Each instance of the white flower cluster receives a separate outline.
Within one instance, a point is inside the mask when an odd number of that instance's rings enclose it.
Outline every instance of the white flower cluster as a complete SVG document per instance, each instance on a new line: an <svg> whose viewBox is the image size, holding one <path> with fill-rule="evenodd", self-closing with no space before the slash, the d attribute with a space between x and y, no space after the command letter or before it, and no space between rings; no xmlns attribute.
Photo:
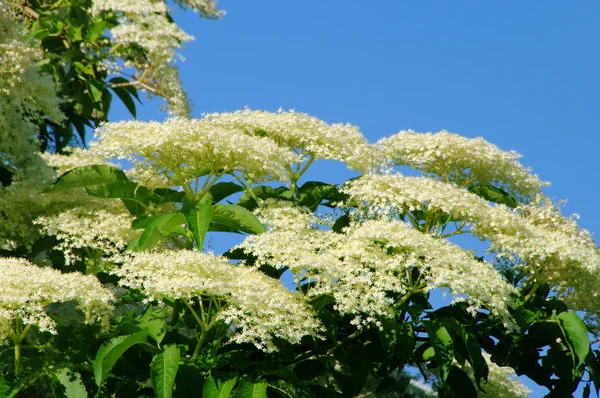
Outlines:
<svg viewBox="0 0 600 398"><path fill-rule="evenodd" d="M92 165L107 164L114 166L114 164L107 163L105 159L99 156L95 156L88 150L78 147L68 147L63 150L63 154L57 154L46 152L40 154L41 157L49 167L56 169L59 175L63 174L75 168Z"/></svg>
<svg viewBox="0 0 600 398"><path fill-rule="evenodd" d="M408 177L398 174L377 175L371 174L352 181L343 190L359 203L366 204L374 209L376 213L388 213L389 209L410 210L424 210L433 214L438 211L470 224L472 235L490 242L490 250L517 262L518 266L526 267L536 282L548 282L556 291L561 299L565 299L577 309L595 312L600 308L600 294L592 286L598 283L597 273L600 268L600 253L589 232L579 229L574 220L565 219L546 200L543 207L536 198L531 205L512 210L503 205L492 205L484 199L454 185L424 177Z"/></svg>
<svg viewBox="0 0 600 398"><path fill-rule="evenodd" d="M241 129L254 136L266 136L280 145L296 151L301 154L304 161L310 156L314 159L338 160L344 162L349 168L357 170L367 170L381 163L382 158L373 146L369 144L357 127L349 124L330 124L309 115L292 111L286 112L280 110L275 113L245 109L231 113L214 113L204 115L204 119L209 121L213 125L228 129Z"/></svg>
<svg viewBox="0 0 600 398"><path fill-rule="evenodd" d="M56 322L46 314L45 306L52 303L64 303L77 300L79 309L83 311L86 323L93 323L99 321L106 327L109 321L113 308L111 303L114 299L112 293L103 287L99 281L93 276L86 276L79 273L71 273L63 274L56 270L48 268L41 268L22 259L6 258L0 258L0 344L4 343L11 332L15 330L15 322L20 322L37 326L40 331L47 331L55 334Z"/></svg>
<svg viewBox="0 0 600 398"><path fill-rule="evenodd" d="M269 138L249 136L239 129L235 128L228 129L212 125L203 120L180 118L171 118L163 123L131 121L105 124L96 131L97 141L91 144L93 154L107 158L115 157L136 162L136 168L146 167L156 170L159 174L169 178L171 185L184 185L204 174L207 167L214 173L242 173L244 177L257 181L270 178L286 180L287 176L286 166L297 161L297 155L285 148L280 147Z"/></svg>
<svg viewBox="0 0 600 398"><path fill-rule="evenodd" d="M168 100L170 113L177 115L189 115L189 105L187 97L181 85L178 69L175 64L175 60L180 57L175 50L181 48L183 43L188 42L194 39L175 24L170 18L167 3L162 0L94 0L90 11L95 15L108 11L116 12L120 17L119 25L110 30L113 42L113 52L124 60L124 66L136 68L137 87L147 90L149 94L156 94ZM215 0L197 0L189 1L181 0L176 3L185 8L189 7L207 17L219 17L223 14L217 9ZM120 72L122 67L119 63L109 60L105 66L112 72ZM143 49L143 53L139 53L138 48ZM137 54L131 57L132 52Z"/></svg>
<svg viewBox="0 0 600 398"><path fill-rule="evenodd" d="M131 229L132 217L119 200L89 200L85 205L73 208L52 216L45 216L37 218L34 223L42 226L43 233L55 236L60 242L55 248L64 252L66 265L71 265L80 258L76 251L78 249L88 248L100 251L106 257L116 257L125 249L127 245L140 232Z"/></svg>
<svg viewBox="0 0 600 398"><path fill-rule="evenodd" d="M396 220L376 220L354 223L341 234L312 227L313 221L298 209L287 208L287 219L280 205L273 213L273 217L269 217L269 208L261 209L261 218L274 220L268 233L250 236L239 246L258 258L258 265L267 264L277 267L290 267L297 278L303 278L316 284L309 291L310 297L326 294L332 295L336 301L335 308L342 313L355 315L354 324L378 323L376 318L392 316L396 302L390 297L427 291L436 288L448 288L455 296L455 301L468 301L473 311L483 306L510 325L511 319L508 311L515 289L504 281L490 264L475 260L469 253L450 243L419 232ZM423 276L420 282L410 280L411 267L417 267Z"/></svg>
<svg viewBox="0 0 600 398"><path fill-rule="evenodd" d="M472 184L485 184L503 188L513 195L520 197L530 197L538 193L543 185L547 185L517 161L522 156L513 151L507 152L502 150L480 137L471 139L444 131L436 133L417 133L413 131L402 131L394 135L382 139L376 143L386 154L391 163L397 165L407 165L422 171L431 176L436 176L447 182L453 182L460 186L466 186Z"/></svg>
<svg viewBox="0 0 600 398"><path fill-rule="evenodd" d="M188 251L176 251L160 253L138 253L120 269L114 272L122 277L121 285L142 290L152 300L162 300L164 296L190 301L199 297L212 297L223 304L223 309L215 316L236 328L236 333L231 337L232 341L252 343L262 350L271 351L275 349L273 338L281 338L297 344L304 335L318 336L321 327L308 306L299 296L286 289L281 282L270 278L253 268L230 264L225 258L207 254Z"/></svg>
<svg viewBox="0 0 600 398"><path fill-rule="evenodd" d="M2 166L8 166L17 174L16 179L24 178L29 169L34 169L41 163L35 154L38 149L36 120L47 117L58 123L64 119L59 109L59 100L56 94L56 87L50 76L42 75L34 64L41 57L42 52L33 46L26 38L26 32L22 22L13 10L13 1L0 0L0 156L3 162Z"/></svg>

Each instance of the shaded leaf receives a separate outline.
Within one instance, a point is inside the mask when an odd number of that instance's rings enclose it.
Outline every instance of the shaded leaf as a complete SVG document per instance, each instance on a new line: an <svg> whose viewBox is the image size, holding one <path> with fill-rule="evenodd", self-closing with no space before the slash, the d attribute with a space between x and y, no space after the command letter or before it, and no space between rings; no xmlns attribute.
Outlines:
<svg viewBox="0 0 600 398"><path fill-rule="evenodd" d="M489 201L496 203L503 204L511 208L515 208L517 205L517 201L508 193L501 189L488 185L476 185L469 188L468 187L468 191L477 195Z"/></svg>
<svg viewBox="0 0 600 398"><path fill-rule="evenodd" d="M151 379L157 397L164 398L171 398L172 396L175 379L180 359L180 352L176 345L166 345L163 350L163 352L155 356L154 357L151 364Z"/></svg>
<svg viewBox="0 0 600 398"><path fill-rule="evenodd" d="M564 331L565 337L575 356L577 361L576 366L578 366L585 362L586 357L590 351L590 344L585 324L577 314L573 312L561 312L558 316L562 331Z"/></svg>
<svg viewBox="0 0 600 398"><path fill-rule="evenodd" d="M237 193L243 191L243 187L235 183L231 182L220 182L211 187L209 191L212 196L213 203L217 203L231 195Z"/></svg>
<svg viewBox="0 0 600 398"><path fill-rule="evenodd" d="M243 378L240 383L237 393L239 398L266 398L267 396L266 392L268 385L265 381L253 382L246 378Z"/></svg>
<svg viewBox="0 0 600 398"><path fill-rule="evenodd" d="M253 213L241 206L233 204L217 204L212 207L212 221L246 233L259 234L267 230L264 226Z"/></svg>
<svg viewBox="0 0 600 398"><path fill-rule="evenodd" d="M44 192L58 192L83 187L88 187L101 184L107 184L120 181L128 181L128 179L123 171L114 167L106 165L93 165L76 168L65 173L54 183L44 190Z"/></svg>
<svg viewBox="0 0 600 398"><path fill-rule="evenodd" d="M144 329L136 333L126 336L119 336L110 340L102 345L99 349L96 355L93 366L96 385L99 387L104 383L114 365L124 352L135 344L146 343L147 330Z"/></svg>
<svg viewBox="0 0 600 398"><path fill-rule="evenodd" d="M202 398L229 398L234 387L237 381L235 377L226 381L216 380L210 375L205 382L202 392Z"/></svg>
<svg viewBox="0 0 600 398"><path fill-rule="evenodd" d="M185 218L197 244L198 250L202 250L203 245L206 233L208 231L212 215L212 198L210 194L206 194L203 198L195 207L187 198L183 198L184 204L182 210L185 216Z"/></svg>
<svg viewBox="0 0 600 398"><path fill-rule="evenodd" d="M80 374L76 372L73 372L67 368L62 368L54 371L53 377L54 376L51 387L56 398L62 397L69 398L83 398L88 396L86 389L82 381Z"/></svg>

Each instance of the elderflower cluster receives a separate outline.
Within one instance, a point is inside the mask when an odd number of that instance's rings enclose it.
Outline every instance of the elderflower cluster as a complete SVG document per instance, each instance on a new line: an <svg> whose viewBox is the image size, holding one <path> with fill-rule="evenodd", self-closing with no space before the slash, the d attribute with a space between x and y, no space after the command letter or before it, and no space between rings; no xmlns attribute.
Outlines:
<svg viewBox="0 0 600 398"><path fill-rule="evenodd" d="M340 234L312 227L313 222L300 210L288 207L286 223L282 206L272 212L271 230L264 234L248 236L238 247L257 257L257 265L268 264L275 267L289 267L298 279L303 279L314 284L308 292L311 297L326 294L334 296L336 309L342 313L355 315L353 323L359 326L368 323L378 324L377 318L393 316L396 303L391 295L398 297L442 287L447 288L455 295L455 301L466 301L470 303L472 312L484 306L508 325L512 322L509 309L514 288L505 282L490 264L475 260L469 253L450 243L419 232L396 220L372 220L360 223L353 223ZM409 276L411 267L419 268L422 276L422 281L410 281ZM262 219L269 219L269 208L260 210Z"/></svg>
<svg viewBox="0 0 600 398"><path fill-rule="evenodd" d="M170 179L172 185L182 185L205 174L207 170L216 173L242 173L243 177L254 181L273 178L285 181L287 177L286 166L297 161L297 155L285 148L280 147L268 138L248 135L239 129L214 126L201 120L181 118L171 118L163 123L131 121L105 124L96 131L97 141L92 144L92 153L107 158L114 157L137 161L137 169L144 165L155 170L160 174Z"/></svg>
<svg viewBox="0 0 600 398"><path fill-rule="evenodd" d="M33 222L42 227L42 231L47 235L56 236L59 242L55 249L63 251L66 265L71 265L81 258L77 251L85 248L99 251L106 257L117 257L140 232L131 229L132 217L118 200L89 200L86 204L62 212L56 215L39 217Z"/></svg>
<svg viewBox="0 0 600 398"><path fill-rule="evenodd" d="M84 314L86 323L100 322L107 328L113 308L111 304L114 298L111 292L103 287L101 283L93 276L88 276L77 273L71 273L63 274L56 270L48 268L42 268L31 264L24 259L6 258L0 258L0 344L5 342L6 338L15 330L15 323L20 322L37 326L40 331L47 331L56 334L56 322L46 314L45 307L52 303L64 303L72 301L78 302L78 307Z"/></svg>
<svg viewBox="0 0 600 398"><path fill-rule="evenodd" d="M483 381L480 386L484 391L478 390L478 397L503 398L526 398L530 396L531 392L524 384L522 384L515 373L514 368L499 366L491 361L489 354L483 352L482 354L487 363L489 371L487 382ZM474 380L474 373L472 368L467 364L460 367Z"/></svg>
<svg viewBox="0 0 600 398"><path fill-rule="evenodd" d="M150 94L158 95L166 99L169 104L169 112L176 115L189 115L189 103L180 81L178 69L175 63L176 58L183 59L176 51L184 43L194 40L193 36L187 34L173 22L169 15L171 11L164 0L128 0L124 1L106 0L94 0L90 10L93 15L99 15L104 12L115 12L119 17L118 25L109 30L114 42L112 51L123 59L125 67L131 67L136 69L137 86L145 90ZM215 0L197 0L189 1L181 0L176 3L183 8L191 8L206 17L212 17L219 18L223 14L217 9ZM121 72L122 66L111 59L104 65L112 72Z"/></svg>
<svg viewBox="0 0 600 398"><path fill-rule="evenodd" d="M275 113L245 109L230 113L214 113L204 115L204 119L212 125L228 129L241 129L254 136L266 136L281 146L289 148L298 152L302 155L302 160L317 159L337 160L345 163L349 168L357 170L367 170L382 163L378 152L368 142L356 126L348 124L330 124L309 115L292 111L287 112L280 110Z"/></svg>
<svg viewBox="0 0 600 398"><path fill-rule="evenodd" d="M240 265L232 265L223 257L189 251L177 251L160 253L139 253L125 263L122 268L113 272L122 277L120 285L142 290L150 300L161 300L166 297L191 301L198 297L211 297L222 303L223 307L216 316L236 329L236 333L231 337L232 341L252 343L260 349L267 351L276 350L273 338L280 338L297 344L304 335L318 336L321 326L314 317L308 305L297 295L286 289L281 282L267 277L258 270Z"/></svg>
<svg viewBox="0 0 600 398"><path fill-rule="evenodd" d="M536 282L548 282L556 291L559 297L573 305L575 309L596 312L600 307L600 294L592 287L598 283L597 273L600 268L600 252L587 231L579 229L574 220L568 220L559 215L557 210L548 205L540 206L537 199L529 206L522 206L514 210L502 205L492 205L484 199L456 186L425 177L408 177L398 174L369 174L347 184L344 190L352 199L374 209L377 214L387 214L391 208L401 211L424 210L433 214L437 212L471 225L470 234L490 243L489 250L501 257L518 260L517 266L526 267Z"/></svg>
<svg viewBox="0 0 600 398"><path fill-rule="evenodd" d="M480 137L471 139L444 131L436 133L417 133L413 131L402 131L394 135L382 139L376 143L386 155L391 163L397 165L407 165L424 172L430 176L435 176L446 181L452 181L460 186L466 186L474 184L492 185L503 189L517 197L531 197L538 193L543 186L548 184L543 182L535 175L531 174L531 170L522 166L518 161L521 155L513 151L507 152L502 150Z"/></svg>
<svg viewBox="0 0 600 398"><path fill-rule="evenodd" d="M56 170L59 174L63 174L75 168L93 165L104 164L108 164L105 159L94 155L88 150L78 147L68 147L63 150L64 154L55 154L48 152L41 153L40 156L48 166Z"/></svg>
<svg viewBox="0 0 600 398"><path fill-rule="evenodd" d="M59 124L64 118L59 109L60 101L56 94L56 86L50 76L41 74L34 63L41 57L42 52L27 40L25 28L14 9L16 3L12 1L0 0L0 157L4 163L0 166L8 166L15 175L14 179L26 178L30 170L35 168L41 163L36 154L38 147L37 137L38 131L36 123L40 118L49 118Z"/></svg>

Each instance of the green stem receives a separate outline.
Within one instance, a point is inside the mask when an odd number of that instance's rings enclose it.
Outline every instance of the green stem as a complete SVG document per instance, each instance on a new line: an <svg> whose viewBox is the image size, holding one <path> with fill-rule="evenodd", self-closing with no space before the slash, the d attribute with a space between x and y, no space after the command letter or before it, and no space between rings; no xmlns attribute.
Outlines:
<svg viewBox="0 0 600 398"><path fill-rule="evenodd" d="M21 362L21 346L24 339L31 328L31 324L27 324L23 330L22 325L20 319L17 319L16 329L16 333L14 333L12 338L14 345L14 352L15 356L14 361L14 372L16 377L18 377L20 372Z"/></svg>
<svg viewBox="0 0 600 398"><path fill-rule="evenodd" d="M192 355L191 360L192 363L196 363L195 362L200 352L202 346L206 338L208 330L204 329L203 329L201 333L200 337Z"/></svg>
<svg viewBox="0 0 600 398"><path fill-rule="evenodd" d="M20 368L21 348L21 344L19 343L15 343L14 350L15 357L14 360L14 368L15 377L18 377L20 372Z"/></svg>

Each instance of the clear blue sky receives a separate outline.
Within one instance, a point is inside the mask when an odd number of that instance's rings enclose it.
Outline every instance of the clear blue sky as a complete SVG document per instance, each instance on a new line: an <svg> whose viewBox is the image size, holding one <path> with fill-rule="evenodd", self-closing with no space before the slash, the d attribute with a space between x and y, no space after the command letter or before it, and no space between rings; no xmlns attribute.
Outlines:
<svg viewBox="0 0 600 398"><path fill-rule="evenodd" d="M187 59L181 66L183 83L194 104L194 117L206 112L232 111L246 106L273 111L281 107L309 113L329 122L349 122L358 126L371 141L400 130L433 131L444 129L470 137L481 136L503 149L513 149L524 155L522 162L553 185L545 192L556 199L569 199L565 212L582 215L581 225L600 235L598 167L600 135L600 2L596 1L382 1L274 1L222 1L218 4L228 12L221 21L200 20L194 13L178 12L175 17L187 32L197 37L197 41L188 44L184 52ZM154 102L139 108L139 120L162 120L165 116L158 113L158 102ZM116 99L113 120L125 118L126 114ZM544 396L543 389L536 389L533 396ZM346 174L339 172L340 183Z"/></svg>

